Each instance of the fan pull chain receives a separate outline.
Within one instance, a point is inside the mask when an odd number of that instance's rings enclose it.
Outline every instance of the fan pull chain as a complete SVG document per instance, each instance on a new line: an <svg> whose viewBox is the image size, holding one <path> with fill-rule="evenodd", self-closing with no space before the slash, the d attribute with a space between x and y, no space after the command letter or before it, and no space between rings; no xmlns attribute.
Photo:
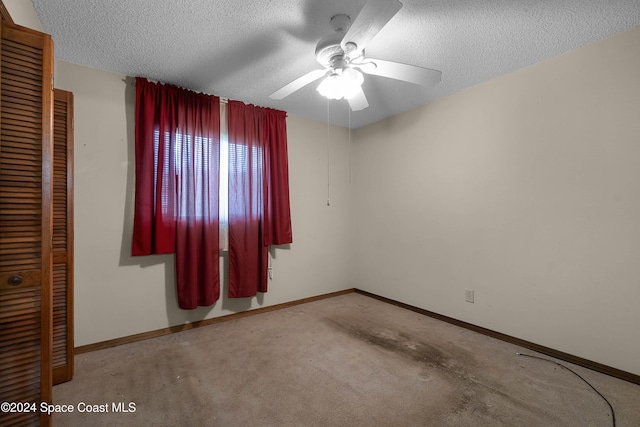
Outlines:
<svg viewBox="0 0 640 427"><path fill-rule="evenodd" d="M329 115L330 109L329 111L330 102L328 98L327 99L327 155L327 206L330 206L330 132Z"/></svg>
<svg viewBox="0 0 640 427"><path fill-rule="evenodd" d="M352 155L351 148L352 150L351 143L351 109L349 106L348 111L348 151L349 173L349 184L351 184L352 172Z"/></svg>

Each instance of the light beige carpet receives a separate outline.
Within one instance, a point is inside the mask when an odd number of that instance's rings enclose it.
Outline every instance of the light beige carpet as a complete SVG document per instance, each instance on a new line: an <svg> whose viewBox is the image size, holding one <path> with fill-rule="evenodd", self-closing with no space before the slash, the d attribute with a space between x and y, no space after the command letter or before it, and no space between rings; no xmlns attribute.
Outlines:
<svg viewBox="0 0 640 427"><path fill-rule="evenodd" d="M54 403L74 405L74 413L54 415L54 426L581 426L612 426L611 412L605 401L576 376L552 363L515 355L532 352L362 295L353 293L153 339L80 355L75 358L75 379L54 387ZM613 404L618 427L640 427L640 386L562 362L585 378ZM129 408L131 402L136 412L114 413L113 408ZM107 408L109 412L78 412L87 407L98 410Z"/></svg>

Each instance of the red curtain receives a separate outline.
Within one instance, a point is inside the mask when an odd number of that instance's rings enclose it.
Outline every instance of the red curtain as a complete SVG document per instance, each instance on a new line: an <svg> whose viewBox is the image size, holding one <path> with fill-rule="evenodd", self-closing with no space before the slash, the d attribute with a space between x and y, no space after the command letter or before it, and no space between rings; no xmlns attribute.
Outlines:
<svg viewBox="0 0 640 427"><path fill-rule="evenodd" d="M265 148L263 152L264 162L264 210L265 220L264 245L279 245L292 243L292 232L290 210L288 164L287 136L286 123L286 112L268 109L263 109L264 118L263 133L263 139Z"/></svg>
<svg viewBox="0 0 640 427"><path fill-rule="evenodd" d="M176 253L176 281L179 307L185 309L193 309L200 305L209 306L219 299L219 161L220 121L219 98L211 95L200 94L168 85L152 83L143 78L136 78L136 108L135 143L136 165L136 192L132 255L142 255Z"/></svg>
<svg viewBox="0 0 640 427"><path fill-rule="evenodd" d="M236 101L228 101L229 157L229 298L253 297L258 292L266 292L268 279L268 246L272 244L284 244L292 242L288 179L287 142L286 137L286 116L284 112L247 105Z"/></svg>

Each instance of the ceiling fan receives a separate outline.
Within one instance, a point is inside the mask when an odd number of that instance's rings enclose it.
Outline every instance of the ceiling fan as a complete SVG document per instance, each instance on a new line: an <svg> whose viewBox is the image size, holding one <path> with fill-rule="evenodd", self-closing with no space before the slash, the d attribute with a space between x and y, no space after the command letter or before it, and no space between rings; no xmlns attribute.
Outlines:
<svg viewBox="0 0 640 427"><path fill-rule="evenodd" d="M282 99L305 86L321 78L326 77L317 88L320 93L330 99L347 99L351 109L357 111L367 108L369 104L361 86L364 79L362 73L390 78L428 87L436 85L441 79L441 71L395 62L364 57L364 48L403 6L398 0L368 0L352 24L349 16L342 14L332 16L330 24L335 33L323 37L317 44L315 53L316 59L324 68L312 71L293 81L270 95L271 99Z"/></svg>

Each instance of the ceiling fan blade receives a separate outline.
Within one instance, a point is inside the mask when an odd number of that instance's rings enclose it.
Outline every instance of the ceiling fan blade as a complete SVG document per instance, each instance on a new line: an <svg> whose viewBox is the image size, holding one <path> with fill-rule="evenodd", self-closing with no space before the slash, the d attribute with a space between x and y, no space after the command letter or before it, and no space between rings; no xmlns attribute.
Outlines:
<svg viewBox="0 0 640 427"><path fill-rule="evenodd" d="M441 81L441 71L390 61L367 58L366 62L359 64L352 64L365 73L404 81L428 87L433 87Z"/></svg>
<svg viewBox="0 0 640 427"><path fill-rule="evenodd" d="M354 48L348 44L352 43L355 44L355 52L361 52L366 46L388 22L402 7L402 3L397 0L369 0L364 6L348 30L341 42L341 46L345 52L350 53Z"/></svg>
<svg viewBox="0 0 640 427"><path fill-rule="evenodd" d="M273 99L282 99L305 86L322 77L327 74L328 70L326 69L319 69L310 72L295 80L268 96Z"/></svg>
<svg viewBox="0 0 640 427"><path fill-rule="evenodd" d="M352 111L359 111L364 109L369 106L367 99L361 86L358 91L355 95L350 98L348 98L348 102L350 107Z"/></svg>

